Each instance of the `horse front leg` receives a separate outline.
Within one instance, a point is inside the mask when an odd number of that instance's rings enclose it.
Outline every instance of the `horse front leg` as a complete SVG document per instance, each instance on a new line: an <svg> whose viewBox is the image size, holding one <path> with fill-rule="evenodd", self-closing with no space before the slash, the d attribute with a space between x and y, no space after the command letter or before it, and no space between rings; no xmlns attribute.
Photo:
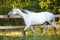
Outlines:
<svg viewBox="0 0 60 40"><path fill-rule="evenodd" d="M26 30L31 26L25 26L22 32L23 36L27 35L25 34Z"/></svg>
<svg viewBox="0 0 60 40"><path fill-rule="evenodd" d="M42 36L45 34L46 30L45 27L42 33Z"/></svg>

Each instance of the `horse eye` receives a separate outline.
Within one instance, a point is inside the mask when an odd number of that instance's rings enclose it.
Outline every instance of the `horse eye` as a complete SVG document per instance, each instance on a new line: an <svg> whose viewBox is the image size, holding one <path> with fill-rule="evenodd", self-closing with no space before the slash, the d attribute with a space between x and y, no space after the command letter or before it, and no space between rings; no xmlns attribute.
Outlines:
<svg viewBox="0 0 60 40"><path fill-rule="evenodd" d="M17 13L16 15L18 15Z"/></svg>

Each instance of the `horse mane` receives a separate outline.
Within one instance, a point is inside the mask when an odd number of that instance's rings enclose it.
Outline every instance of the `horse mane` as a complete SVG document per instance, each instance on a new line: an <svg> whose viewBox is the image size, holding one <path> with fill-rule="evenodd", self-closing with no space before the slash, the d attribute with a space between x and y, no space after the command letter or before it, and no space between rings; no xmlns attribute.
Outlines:
<svg viewBox="0 0 60 40"><path fill-rule="evenodd" d="M23 13L28 14L25 10L21 9L20 9Z"/></svg>

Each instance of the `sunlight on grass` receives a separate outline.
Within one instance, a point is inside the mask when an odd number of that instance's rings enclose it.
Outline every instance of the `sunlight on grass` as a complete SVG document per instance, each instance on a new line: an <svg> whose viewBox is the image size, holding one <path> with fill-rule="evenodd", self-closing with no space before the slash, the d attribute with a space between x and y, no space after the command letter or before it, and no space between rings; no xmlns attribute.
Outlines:
<svg viewBox="0 0 60 40"><path fill-rule="evenodd" d="M7 36L18 37L16 36L21 36L21 32L11 32L9 33L4 34Z"/></svg>
<svg viewBox="0 0 60 40"><path fill-rule="evenodd" d="M15 37L22 36L22 35L21 31L0 31L0 36L6 36ZM55 34L52 28L51 28L47 29L47 30L45 34L46 36L50 36L55 35ZM34 30L34 34L37 35L41 36L42 33L40 28L35 28ZM32 35L32 32L29 28L26 33L26 36L31 35ZM55 33L58 35L60 35L60 28L57 29L59 30Z"/></svg>

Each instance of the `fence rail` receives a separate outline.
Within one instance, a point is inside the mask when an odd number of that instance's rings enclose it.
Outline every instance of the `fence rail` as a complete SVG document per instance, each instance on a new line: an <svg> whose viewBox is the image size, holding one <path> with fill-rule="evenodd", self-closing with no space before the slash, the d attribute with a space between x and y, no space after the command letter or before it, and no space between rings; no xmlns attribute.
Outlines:
<svg viewBox="0 0 60 40"><path fill-rule="evenodd" d="M9 17L6 15L0 15L0 18L21 18L21 16L17 15L10 17Z"/></svg>
<svg viewBox="0 0 60 40"><path fill-rule="evenodd" d="M0 26L0 30L5 29L17 29L24 28L24 24L23 26ZM40 26L39 25L35 25L34 28L37 28L35 27L40 28ZM57 25L57 28L60 28L60 25ZM50 28L50 25L48 25L48 28Z"/></svg>
<svg viewBox="0 0 60 40"><path fill-rule="evenodd" d="M16 29L23 28L25 26L0 26L0 29ZM11 17L9 18L21 18L21 16L16 15ZM8 16L6 15L0 15L0 18L8 18ZM56 17L60 17L59 13L58 15L53 15ZM58 27L60 26L58 25L57 25Z"/></svg>
<svg viewBox="0 0 60 40"><path fill-rule="evenodd" d="M20 17L22 16L17 15L13 16L8 18L22 18ZM6 15L0 15L0 18L7 18L9 17ZM53 15L56 17L60 17L59 13L58 15Z"/></svg>
<svg viewBox="0 0 60 40"><path fill-rule="evenodd" d="M23 28L25 26L0 26L0 29L16 29Z"/></svg>

